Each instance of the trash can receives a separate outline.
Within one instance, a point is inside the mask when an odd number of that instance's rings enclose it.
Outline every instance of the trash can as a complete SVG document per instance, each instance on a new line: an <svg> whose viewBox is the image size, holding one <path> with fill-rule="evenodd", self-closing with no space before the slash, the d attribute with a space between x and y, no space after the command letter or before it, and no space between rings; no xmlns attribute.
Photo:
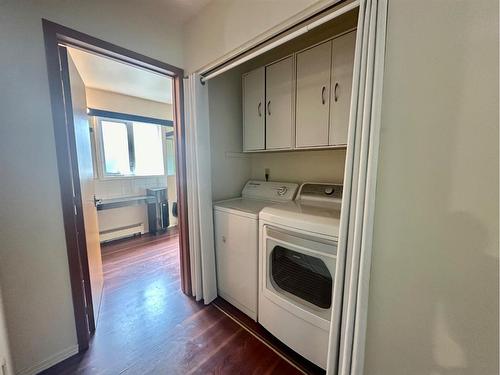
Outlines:
<svg viewBox="0 0 500 375"><path fill-rule="evenodd" d="M169 224L169 212L168 207L167 188L150 188L145 190L148 197L149 196L154 197L154 201L148 204L147 211L148 209L148 213L149 233L156 234L160 232L164 232L168 228Z"/></svg>

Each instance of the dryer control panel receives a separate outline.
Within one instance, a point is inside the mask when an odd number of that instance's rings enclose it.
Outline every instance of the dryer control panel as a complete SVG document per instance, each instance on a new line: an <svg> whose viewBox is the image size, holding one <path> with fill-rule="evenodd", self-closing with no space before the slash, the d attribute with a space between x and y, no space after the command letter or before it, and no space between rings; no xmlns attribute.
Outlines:
<svg viewBox="0 0 500 375"><path fill-rule="evenodd" d="M301 186L298 194L296 200L305 201L329 201L338 202L342 200L343 185L339 184L327 183L305 183L301 185Z"/></svg>

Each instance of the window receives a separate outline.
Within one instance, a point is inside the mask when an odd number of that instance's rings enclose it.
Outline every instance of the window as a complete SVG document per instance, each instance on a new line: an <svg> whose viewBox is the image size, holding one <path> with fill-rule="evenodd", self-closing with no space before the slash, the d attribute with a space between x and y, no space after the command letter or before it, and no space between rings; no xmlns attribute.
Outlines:
<svg viewBox="0 0 500 375"><path fill-rule="evenodd" d="M175 145L174 138L173 134L169 135L167 133L166 142L167 166L167 175L172 176L170 175L175 175Z"/></svg>
<svg viewBox="0 0 500 375"><path fill-rule="evenodd" d="M153 124L137 122L133 122L110 119L98 118L97 124L100 129L101 147L101 158L102 174L104 177L117 176L156 176L165 174L162 139L162 126Z"/></svg>

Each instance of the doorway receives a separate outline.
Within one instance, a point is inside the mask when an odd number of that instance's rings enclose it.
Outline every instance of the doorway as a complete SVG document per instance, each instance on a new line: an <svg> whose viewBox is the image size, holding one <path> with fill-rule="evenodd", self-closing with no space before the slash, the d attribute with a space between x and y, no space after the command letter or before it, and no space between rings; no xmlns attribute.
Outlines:
<svg viewBox="0 0 500 375"><path fill-rule="evenodd" d="M139 284L148 290L137 289L142 294L162 291L161 282L169 284L186 294L191 294L187 222L185 156L182 92L183 70L45 20L43 21L58 164L71 285L79 350L86 350L98 324L104 284L127 286ZM148 279L149 285L142 285L145 275L157 275L158 280ZM162 273L172 272L173 278L162 279ZM123 298L124 307L134 298Z"/></svg>

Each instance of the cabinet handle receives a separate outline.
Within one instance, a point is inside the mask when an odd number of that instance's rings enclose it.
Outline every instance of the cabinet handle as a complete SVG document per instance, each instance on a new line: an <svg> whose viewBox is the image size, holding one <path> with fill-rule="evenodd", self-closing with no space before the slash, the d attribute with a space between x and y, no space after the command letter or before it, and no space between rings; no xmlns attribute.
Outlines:
<svg viewBox="0 0 500 375"><path fill-rule="evenodd" d="M334 101L337 102L338 100L337 90L339 86L338 81L335 85L334 92Z"/></svg>
<svg viewBox="0 0 500 375"><path fill-rule="evenodd" d="M271 102L269 99L267 107L268 114L270 117L271 113Z"/></svg>
<svg viewBox="0 0 500 375"><path fill-rule="evenodd" d="M321 96L322 103L324 106L325 102L325 95L326 87L324 86L322 87Z"/></svg>
<svg viewBox="0 0 500 375"><path fill-rule="evenodd" d="M262 102L259 102L258 107L258 114L260 118L262 116L261 107L262 106Z"/></svg>

